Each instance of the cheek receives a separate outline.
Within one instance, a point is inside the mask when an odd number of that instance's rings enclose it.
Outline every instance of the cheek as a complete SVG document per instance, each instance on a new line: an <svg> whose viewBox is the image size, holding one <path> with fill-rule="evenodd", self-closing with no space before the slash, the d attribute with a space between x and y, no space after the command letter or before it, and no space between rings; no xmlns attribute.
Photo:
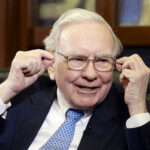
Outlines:
<svg viewBox="0 0 150 150"><path fill-rule="evenodd" d="M108 93L111 87L112 83L113 76L112 78L113 72L108 72L106 73L101 73L100 77L101 75L101 80L103 83L101 88L99 92L99 96L100 98L98 102L99 103L100 103L104 100Z"/></svg>
<svg viewBox="0 0 150 150"><path fill-rule="evenodd" d="M68 82L66 83L71 83L79 77L80 77L80 74L82 73L75 71L69 70L66 65L67 64L60 62L62 63L57 64L57 66L55 66L55 78L56 82L60 85L59 83L66 82L64 83Z"/></svg>
<svg viewBox="0 0 150 150"><path fill-rule="evenodd" d="M113 71L109 72L106 73L104 72L105 73L100 73L101 79L105 85L106 82L106 84L112 81L113 77Z"/></svg>

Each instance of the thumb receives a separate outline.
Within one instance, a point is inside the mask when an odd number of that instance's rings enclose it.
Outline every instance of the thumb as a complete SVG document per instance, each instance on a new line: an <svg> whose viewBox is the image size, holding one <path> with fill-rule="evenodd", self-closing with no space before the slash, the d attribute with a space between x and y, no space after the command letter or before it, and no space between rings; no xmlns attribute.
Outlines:
<svg viewBox="0 0 150 150"><path fill-rule="evenodd" d="M46 69L50 66L54 64L54 59L50 60L46 59L45 58L42 62L43 67Z"/></svg>
<svg viewBox="0 0 150 150"><path fill-rule="evenodd" d="M122 64L120 64L116 62L116 69L120 72L122 72Z"/></svg>

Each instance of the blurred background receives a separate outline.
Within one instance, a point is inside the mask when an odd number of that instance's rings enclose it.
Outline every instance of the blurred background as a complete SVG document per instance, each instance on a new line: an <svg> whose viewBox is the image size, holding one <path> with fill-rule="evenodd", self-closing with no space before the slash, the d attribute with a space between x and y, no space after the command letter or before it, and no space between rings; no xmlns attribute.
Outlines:
<svg viewBox="0 0 150 150"><path fill-rule="evenodd" d="M78 7L83 8L94 11L102 15L106 19L122 42L124 47L124 51L122 55L130 55L134 53L138 53L144 60L147 65L150 66L150 0L0 0L0 68L9 68L12 60L15 54L19 50L25 51L36 48L44 48L42 41L48 34L53 24L58 17L67 9L72 8Z"/></svg>

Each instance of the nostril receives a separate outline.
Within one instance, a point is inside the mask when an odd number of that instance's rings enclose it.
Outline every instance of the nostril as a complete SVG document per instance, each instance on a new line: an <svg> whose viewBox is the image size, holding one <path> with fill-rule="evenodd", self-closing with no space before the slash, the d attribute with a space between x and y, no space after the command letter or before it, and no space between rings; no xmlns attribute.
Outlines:
<svg viewBox="0 0 150 150"><path fill-rule="evenodd" d="M96 79L97 79L98 75L98 73L93 64L92 67L89 63L88 65L82 72L82 77L88 80L88 81L92 81Z"/></svg>
<svg viewBox="0 0 150 150"><path fill-rule="evenodd" d="M82 74L82 77L89 82L92 82L98 78L97 74L93 74L85 72Z"/></svg>
<svg viewBox="0 0 150 150"><path fill-rule="evenodd" d="M89 82L92 82L97 79L95 78L84 78Z"/></svg>

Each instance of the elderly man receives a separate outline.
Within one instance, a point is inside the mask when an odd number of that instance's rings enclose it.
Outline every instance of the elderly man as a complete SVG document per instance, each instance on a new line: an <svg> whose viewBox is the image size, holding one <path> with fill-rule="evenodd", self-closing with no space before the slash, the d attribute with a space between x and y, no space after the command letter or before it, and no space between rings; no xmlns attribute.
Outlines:
<svg viewBox="0 0 150 150"><path fill-rule="evenodd" d="M0 111L1 115L0 122L0 149L5 150L77 150L131 150L146 150L150 149L150 139L148 133L150 130L150 116L147 109L145 97L150 74L149 68L144 64L142 60L137 54L127 57L116 59L121 52L122 48L120 41L113 32L111 28L102 17L95 13L81 9L74 9L66 12L56 21L50 34L45 40L46 51L42 50L33 50L26 52L18 52L13 60L8 78L0 84ZM124 88L112 82L113 69L116 67L120 73L120 81ZM41 76L47 68L50 78Z"/></svg>

